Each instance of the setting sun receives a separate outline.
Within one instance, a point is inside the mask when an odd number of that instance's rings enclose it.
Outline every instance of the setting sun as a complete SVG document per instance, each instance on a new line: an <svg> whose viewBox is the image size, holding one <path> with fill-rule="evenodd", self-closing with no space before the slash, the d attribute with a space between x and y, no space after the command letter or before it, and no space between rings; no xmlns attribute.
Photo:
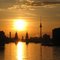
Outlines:
<svg viewBox="0 0 60 60"><path fill-rule="evenodd" d="M13 25L15 30L22 31L26 29L26 25L27 25L26 21L22 19L16 19L15 21L14 19L14 24Z"/></svg>

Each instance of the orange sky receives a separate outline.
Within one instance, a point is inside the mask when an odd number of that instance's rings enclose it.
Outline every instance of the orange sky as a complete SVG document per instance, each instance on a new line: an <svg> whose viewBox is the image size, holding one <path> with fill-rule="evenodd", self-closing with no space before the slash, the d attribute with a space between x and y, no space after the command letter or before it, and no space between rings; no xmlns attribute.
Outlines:
<svg viewBox="0 0 60 60"><path fill-rule="evenodd" d="M40 18L21 18L24 19L27 23L26 30L20 31L22 30L18 31L17 30L19 37L21 36L25 36L25 33L28 32L30 36L39 36L40 30L39 26L40 24ZM2 19L4 20L0 20L0 30L3 30L7 36L9 36L9 32L13 33L12 34L13 37L16 31L15 29L14 31L13 22L14 24L14 19ZM50 34L48 35L52 34L52 29L56 27L59 27L60 26L60 22L56 21L58 22L54 21L56 22L52 21L53 22L42 20L42 27L43 25L42 30L43 34L48 33L46 34ZM37 19L39 20L34 20ZM17 20L16 18L15 20Z"/></svg>
<svg viewBox="0 0 60 60"><path fill-rule="evenodd" d="M4 9L0 9L0 31L3 30L7 36L9 36L9 32L13 32L12 33L13 36L16 31L13 29L12 25L13 27L13 19L24 19L28 24L25 31L21 31L17 32L19 33L19 37L20 36L24 35L25 37L25 33L28 32L30 36L39 36L39 32L40 28L39 27L40 21L40 17L41 15L42 23L42 27L43 25L42 30L43 34L47 33L47 34L51 35L52 33L52 29L57 28L55 27L60 27L60 4L54 4L50 5L38 6L24 6L26 5L19 7L21 5L15 5L11 7Z"/></svg>
<svg viewBox="0 0 60 60"><path fill-rule="evenodd" d="M39 21L36 21L35 19L35 21L31 19L23 19L26 21L27 25L25 29L27 29L22 31L21 30L16 32L20 33L18 34L21 35L25 35L26 31L27 32L32 36L34 35L38 36L39 34ZM0 23L1 21L0 30L3 30L6 34L7 35L10 33L8 32L12 32L12 35L17 31L15 30L13 25L14 23L14 19L8 19L10 20L7 19L3 19L5 20L1 20ZM15 20L17 20L16 18Z"/></svg>

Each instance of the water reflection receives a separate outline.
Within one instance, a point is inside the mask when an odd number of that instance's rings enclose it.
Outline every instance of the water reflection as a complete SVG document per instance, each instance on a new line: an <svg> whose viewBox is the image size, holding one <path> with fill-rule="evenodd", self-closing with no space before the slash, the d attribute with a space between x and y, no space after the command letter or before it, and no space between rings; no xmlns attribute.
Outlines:
<svg viewBox="0 0 60 60"><path fill-rule="evenodd" d="M17 58L18 60L22 60L23 56L23 50L24 50L22 42L18 42L17 47Z"/></svg>
<svg viewBox="0 0 60 60"><path fill-rule="evenodd" d="M0 60L4 60L4 51L2 51L4 50L0 51Z"/></svg>
<svg viewBox="0 0 60 60"><path fill-rule="evenodd" d="M17 47L17 60L23 60L27 59L27 48L26 43L18 42Z"/></svg>
<svg viewBox="0 0 60 60"><path fill-rule="evenodd" d="M16 45L13 43L9 43L11 44L5 44L5 52L4 56L5 56L4 60L16 60L16 50L17 52Z"/></svg>
<svg viewBox="0 0 60 60"><path fill-rule="evenodd" d="M15 43L13 43L5 44L5 55L3 56L5 56L4 60L40 60L40 44L37 44L31 43L27 45L26 44L25 42L18 42L17 46Z"/></svg>
<svg viewBox="0 0 60 60"><path fill-rule="evenodd" d="M5 44L5 56L4 54L5 58L4 60L60 60L60 48L58 47L53 47L45 46L41 46L41 44L29 43L27 46L25 42L18 42L17 46L15 43L13 43ZM42 57L41 55L42 53ZM42 50L42 51L41 52L41 50Z"/></svg>
<svg viewBox="0 0 60 60"><path fill-rule="evenodd" d="M53 47L53 60L60 60L60 47Z"/></svg>

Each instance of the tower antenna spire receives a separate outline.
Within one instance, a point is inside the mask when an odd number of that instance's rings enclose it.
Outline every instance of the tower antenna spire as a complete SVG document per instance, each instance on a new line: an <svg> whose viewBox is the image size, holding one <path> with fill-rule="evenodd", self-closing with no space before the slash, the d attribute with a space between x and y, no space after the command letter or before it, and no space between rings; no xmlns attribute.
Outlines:
<svg viewBox="0 0 60 60"><path fill-rule="evenodd" d="M42 20L40 15L40 36L42 39Z"/></svg>

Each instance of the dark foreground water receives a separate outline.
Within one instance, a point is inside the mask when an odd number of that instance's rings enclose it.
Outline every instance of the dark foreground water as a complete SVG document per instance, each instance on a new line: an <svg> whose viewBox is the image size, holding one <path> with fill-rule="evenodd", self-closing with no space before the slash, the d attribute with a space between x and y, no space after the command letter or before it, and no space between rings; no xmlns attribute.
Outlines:
<svg viewBox="0 0 60 60"><path fill-rule="evenodd" d="M0 53L0 60L4 60L4 51L1 50Z"/></svg>
<svg viewBox="0 0 60 60"><path fill-rule="evenodd" d="M58 47L51 47L45 46L41 46L41 44L29 43L27 46L26 43L22 42L19 42L17 45L13 43L7 44L5 44L5 50L4 51L0 51L0 60L60 60L60 48Z"/></svg>

